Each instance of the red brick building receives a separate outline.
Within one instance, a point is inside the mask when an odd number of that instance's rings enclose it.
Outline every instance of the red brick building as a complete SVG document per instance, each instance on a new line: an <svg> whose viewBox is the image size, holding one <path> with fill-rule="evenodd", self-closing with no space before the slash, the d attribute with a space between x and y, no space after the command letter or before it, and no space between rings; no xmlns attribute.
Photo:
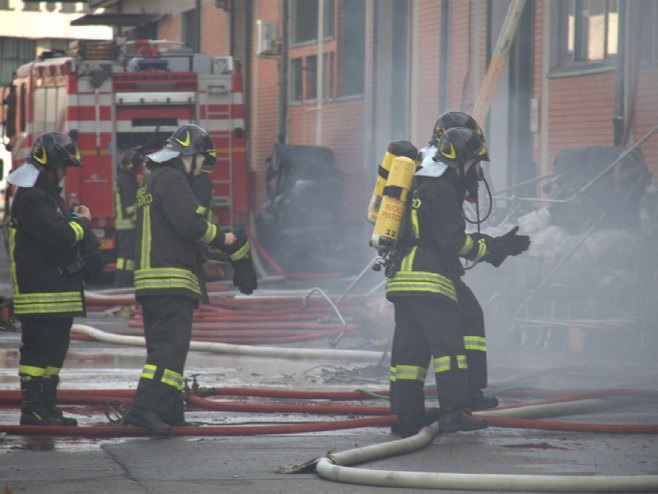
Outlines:
<svg viewBox="0 0 658 494"><path fill-rule="evenodd" d="M572 147L626 145L637 141L658 124L658 2L650 0L529 0L525 2L498 0L190 0L96 0L91 7L105 7L107 12L159 14L149 25L131 26L141 36L181 40L210 54L235 56L245 73L250 165L254 173L254 208L266 201L264 164L275 143L325 146L334 151L336 162L346 178L345 217L359 223L364 217L379 160L391 139L409 139L420 147L426 143L437 115L448 110L475 111L491 61L497 59L497 41L510 6L525 4L509 52L482 124L490 147L492 183L498 189L548 174L559 151ZM658 174L658 135L652 135L641 147L651 172Z"/></svg>

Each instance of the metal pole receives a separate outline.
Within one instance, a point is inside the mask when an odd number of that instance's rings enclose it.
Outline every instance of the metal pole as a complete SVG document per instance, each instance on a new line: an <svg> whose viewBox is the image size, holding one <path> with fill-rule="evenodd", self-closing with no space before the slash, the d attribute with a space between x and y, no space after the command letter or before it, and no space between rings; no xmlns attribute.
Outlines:
<svg viewBox="0 0 658 494"><path fill-rule="evenodd" d="M323 84L323 49L324 27L324 0L318 0L318 30L317 51L316 74L316 106L315 125L316 129L315 136L315 143L318 147L322 144L322 114Z"/></svg>
<svg viewBox="0 0 658 494"><path fill-rule="evenodd" d="M487 115L500 78L508 57L510 48L520 19L525 5L525 0L513 0L510 5L499 36L493 56L477 99L473 113L473 118L478 122L483 122Z"/></svg>

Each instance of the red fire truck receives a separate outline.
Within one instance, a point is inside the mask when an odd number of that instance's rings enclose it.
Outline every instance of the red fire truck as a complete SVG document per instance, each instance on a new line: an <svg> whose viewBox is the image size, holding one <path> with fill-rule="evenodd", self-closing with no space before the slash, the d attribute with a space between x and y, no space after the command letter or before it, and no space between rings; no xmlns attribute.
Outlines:
<svg viewBox="0 0 658 494"><path fill-rule="evenodd" d="M137 148L147 152L160 148L177 127L185 123L196 123L208 131L217 149L217 165L212 177L214 185L213 214L221 225L247 226L249 204L242 76L237 62L230 57L215 57L193 52L174 42L138 40L121 42L107 41L78 42L66 56L52 54L18 68L13 82L3 90L3 118L6 148L12 152L12 170L24 162L36 137L46 131L56 130L69 134L78 144L84 166L81 170L70 169L66 180L65 194L69 204L82 203L89 205L94 217L93 226L100 238L108 261L112 260L114 248L114 219L113 188L116 166L124 149Z"/></svg>

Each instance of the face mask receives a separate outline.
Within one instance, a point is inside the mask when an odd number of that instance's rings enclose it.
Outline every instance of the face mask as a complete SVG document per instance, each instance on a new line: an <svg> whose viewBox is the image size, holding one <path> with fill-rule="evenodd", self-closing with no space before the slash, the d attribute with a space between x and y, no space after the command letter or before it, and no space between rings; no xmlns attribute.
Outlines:
<svg viewBox="0 0 658 494"><path fill-rule="evenodd" d="M193 155L187 156L182 157L182 161L184 165L185 170L188 175L196 176L203 173L203 160L198 159L198 155Z"/></svg>
<svg viewBox="0 0 658 494"><path fill-rule="evenodd" d="M482 180L482 171L481 166L479 162L476 162L469 165L468 169L465 173L464 184L466 188L466 194L465 201L473 203L477 201L478 192L479 188L479 181Z"/></svg>

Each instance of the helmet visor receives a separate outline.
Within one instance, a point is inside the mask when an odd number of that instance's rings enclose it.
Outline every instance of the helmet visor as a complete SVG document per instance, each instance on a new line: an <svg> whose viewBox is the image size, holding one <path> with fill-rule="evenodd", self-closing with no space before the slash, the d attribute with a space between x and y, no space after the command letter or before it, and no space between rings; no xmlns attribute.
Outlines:
<svg viewBox="0 0 658 494"><path fill-rule="evenodd" d="M55 149L61 158L63 162L63 166L69 166L81 169L82 165L80 153L76 146L72 144L63 146L59 144L55 144Z"/></svg>

